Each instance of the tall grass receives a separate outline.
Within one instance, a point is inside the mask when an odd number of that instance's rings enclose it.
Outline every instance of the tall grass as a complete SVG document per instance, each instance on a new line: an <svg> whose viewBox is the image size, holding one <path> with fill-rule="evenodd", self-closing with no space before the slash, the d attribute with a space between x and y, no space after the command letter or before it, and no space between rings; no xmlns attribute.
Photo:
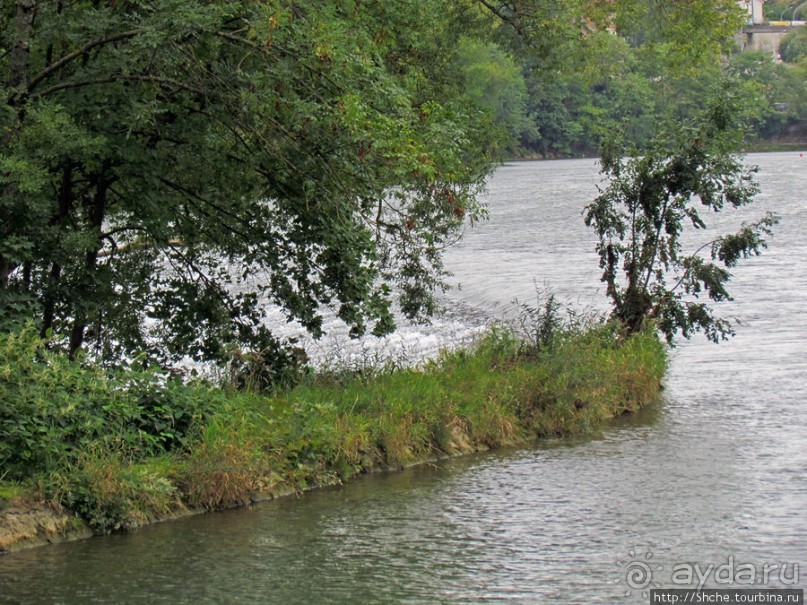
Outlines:
<svg viewBox="0 0 807 605"><path fill-rule="evenodd" d="M0 439L17 447L0 446L0 483L22 485L73 509L99 532L127 529L191 508L215 509L240 505L258 497L340 482L372 469L397 467L429 459L482 449L525 444L538 437L592 433L616 415L638 410L657 396L666 365L665 348L650 331L625 339L617 326L601 323L576 324L562 318L554 303L532 313L532 334L501 327L492 329L474 347L443 354L420 368L386 368L374 371L307 373L299 385L266 395L243 389L218 389L199 384L184 385L147 372L128 370L112 374L54 357L31 333L0 342L0 352L7 367L0 381ZM0 495L19 491L7 487Z"/></svg>

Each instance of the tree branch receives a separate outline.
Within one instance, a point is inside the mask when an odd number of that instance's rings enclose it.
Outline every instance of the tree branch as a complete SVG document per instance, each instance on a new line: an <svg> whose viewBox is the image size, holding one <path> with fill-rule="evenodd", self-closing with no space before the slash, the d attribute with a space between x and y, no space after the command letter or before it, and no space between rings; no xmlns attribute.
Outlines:
<svg viewBox="0 0 807 605"><path fill-rule="evenodd" d="M35 94L30 98L40 98L52 94L61 90L112 83L120 81L131 81L153 83L164 85L168 85L200 95L204 97L204 91L187 85L177 80L169 78L163 78L155 76L135 75L120 75L109 77L60 83Z"/></svg>
<svg viewBox="0 0 807 605"><path fill-rule="evenodd" d="M485 0L477 0L494 15L503 21L512 25L516 28L516 24L514 23L513 16L505 14L500 7L495 7L492 3Z"/></svg>
<svg viewBox="0 0 807 605"><path fill-rule="evenodd" d="M77 50L64 56L41 71L28 82L28 91L31 92L36 85L56 71L60 69L72 61L86 53L93 48L125 39L134 37L143 32L138 28L110 36L94 40L86 44Z"/></svg>
<svg viewBox="0 0 807 605"><path fill-rule="evenodd" d="M690 258L698 256L701 252L707 248L712 246L721 240L723 236L721 236L703 244L692 254L691 253ZM691 269L687 268L681 277L672 288L668 289L671 293L676 291L683 283L687 277L691 273Z"/></svg>
<svg viewBox="0 0 807 605"><path fill-rule="evenodd" d="M191 202L196 202L196 207L211 219L210 213L205 212L198 204L205 204L222 215L228 217L244 226L248 231L252 231L254 228L249 221L210 200L203 197L179 184L164 178L160 178L160 181L169 188L183 195ZM232 225L226 223L220 217L219 219L224 227L242 238L246 241L250 241L250 237L248 233L239 230Z"/></svg>

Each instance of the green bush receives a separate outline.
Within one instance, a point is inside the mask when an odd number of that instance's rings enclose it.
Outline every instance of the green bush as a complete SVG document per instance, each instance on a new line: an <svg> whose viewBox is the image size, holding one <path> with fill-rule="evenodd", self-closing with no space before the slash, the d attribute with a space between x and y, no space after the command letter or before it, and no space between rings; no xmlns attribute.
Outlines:
<svg viewBox="0 0 807 605"><path fill-rule="evenodd" d="M0 477L22 479L73 463L81 452L100 449L118 454L129 460L137 460L177 448L193 435L194 427L212 410L223 395L204 385L186 385L156 370L140 370L130 367L122 367L108 372L97 366L73 361L48 349L50 341L40 337L31 325L17 332L0 334Z"/></svg>
<svg viewBox="0 0 807 605"><path fill-rule="evenodd" d="M779 49L780 55L783 61L787 63L796 63L807 56L807 27L802 26L792 30L782 39Z"/></svg>

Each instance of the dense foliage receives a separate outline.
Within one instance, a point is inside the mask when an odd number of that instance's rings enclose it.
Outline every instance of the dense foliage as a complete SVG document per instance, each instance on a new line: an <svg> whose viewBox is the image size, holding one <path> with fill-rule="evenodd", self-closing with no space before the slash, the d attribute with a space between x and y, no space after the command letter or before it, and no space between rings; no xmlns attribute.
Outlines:
<svg viewBox="0 0 807 605"><path fill-rule="evenodd" d="M639 147L653 136L657 124L676 118L693 118L704 106L705 92L720 81L726 69L742 77L741 93L748 96L745 110L761 143L804 142L807 116L803 69L777 63L774 55L740 51L736 44L738 33L747 16L734 0L700 0L692 2L661 2L653 0L578 1L542 2L484 2L504 20L497 33L500 43L512 49L521 65L521 76L528 93L519 120L510 119L508 124L524 124L516 136L517 154L553 157L596 155L602 142L614 131L621 131L629 142ZM796 39L807 29L801 28L788 37ZM517 90L518 84L510 83L508 89Z"/></svg>
<svg viewBox="0 0 807 605"><path fill-rule="evenodd" d="M356 333L392 331L391 291L399 292L401 309L412 318L435 311L433 293L443 285L442 249L457 238L463 224L484 215L476 196L499 151L547 156L593 154L615 130L637 148L652 138L660 121L693 115L703 108L704 91L723 75L715 58L729 50L743 16L734 0L699 0L683 4L642 0L464 0L193 2L186 0L111 2L8 0L0 3L0 139L0 329L9 330L33 318L43 335L64 335L54 343L72 354L84 347L107 361L145 351L153 358L228 359L237 348L286 355L262 322L265 303L274 303L316 336L322 332L322 308L329 307ZM763 137L787 136L807 111L801 68L774 65L769 58L740 54L731 61L748 116Z"/></svg>
<svg viewBox="0 0 807 605"><path fill-rule="evenodd" d="M146 371L131 367L118 368L112 372L104 372L96 366L82 365L48 349L49 342L40 338L32 325L15 334L0 334L0 470L0 480L19 480L58 469L71 468L83 455L114 455L126 460L137 460L186 447L196 435L197 424L222 403L224 394L202 384L185 384L170 375L153 370Z"/></svg>
<svg viewBox="0 0 807 605"><path fill-rule="evenodd" d="M64 345L72 354L86 343L107 361L140 350L159 356L226 357L229 343L261 349L277 345L262 323L262 300L276 303L315 335L321 332L320 308L329 304L356 335L368 330L380 335L393 329L388 284L398 286L403 312L412 317L433 311L432 292L441 285L440 250L455 237L462 222L481 216L475 194L492 166L492 122L463 92L460 68L454 59L461 45L462 22L476 19L460 4L431 0L383 2L153 0L114 2L7 0L0 4L0 139L0 325L4 330L33 317L43 333L66 334Z"/></svg>
<svg viewBox="0 0 807 605"><path fill-rule="evenodd" d="M782 40L780 44L780 53L782 60L788 63L796 63L807 57L807 27L800 27L789 32Z"/></svg>

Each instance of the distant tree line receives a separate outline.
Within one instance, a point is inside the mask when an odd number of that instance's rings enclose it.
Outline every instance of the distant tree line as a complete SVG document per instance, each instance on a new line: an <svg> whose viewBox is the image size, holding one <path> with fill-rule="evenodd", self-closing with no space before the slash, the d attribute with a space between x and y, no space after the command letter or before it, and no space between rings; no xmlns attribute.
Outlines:
<svg viewBox="0 0 807 605"><path fill-rule="evenodd" d="M604 26L595 28L579 27L574 45L564 44L564 37L545 44L558 46L536 54L532 48L512 44L512 39L499 31L498 46L492 44L483 51L477 46L464 48L466 81L473 95L492 111L510 135L510 152L514 155L553 157L597 155L602 141L617 130L627 141L639 146L653 138L657 124L676 118L691 118L705 107L705 92L719 83L727 74L735 79L737 93L744 98L742 114L758 144L790 136L793 131L803 138L807 132L807 61L807 27L794 30L782 43L783 64L771 56L752 51L740 52L733 37L743 23L744 13L732 2L661 3L651 1L603 3L610 7ZM480 66L499 64L495 84L480 77ZM548 68L545 56L554 52L552 68ZM502 47L510 49L503 55Z"/></svg>

